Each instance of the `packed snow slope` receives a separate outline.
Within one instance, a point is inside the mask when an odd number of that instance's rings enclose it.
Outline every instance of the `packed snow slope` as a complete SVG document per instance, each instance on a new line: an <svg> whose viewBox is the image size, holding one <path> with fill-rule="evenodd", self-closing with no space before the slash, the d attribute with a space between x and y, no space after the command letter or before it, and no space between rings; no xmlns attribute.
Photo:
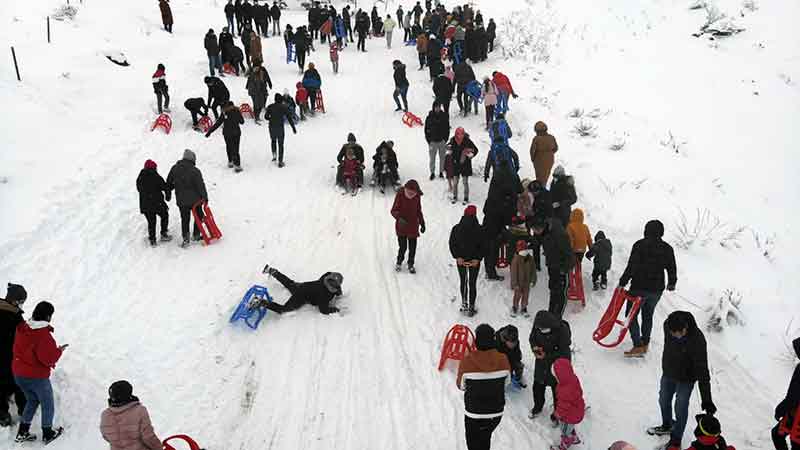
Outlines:
<svg viewBox="0 0 800 450"><path fill-rule="evenodd" d="M0 103L6 106L0 136L0 280L24 283L30 294L27 309L43 298L55 302L55 338L70 345L53 376L58 423L69 428L51 449L104 449L97 427L111 381L128 378L149 410L159 436L189 432L207 449L405 449L464 448L461 393L455 387L454 366L436 371L442 337L453 323L505 325L519 326L527 365L533 364L526 340L532 321L507 317L512 294L506 284L479 282L478 316L466 320L457 312L457 275L447 248L447 236L463 210L446 202L446 183L427 180L427 149L421 129L403 127L392 103L391 60L402 59L409 67L411 109L423 118L433 100L426 72L416 72L416 52L409 46L386 50L382 39L370 39L366 55L343 50L339 75L332 75L326 49L320 45L310 58L322 73L327 113L301 124L298 135L287 135L286 168L271 165L266 129L247 122L242 139L243 174L227 170L221 131L207 139L191 130L183 100L206 93L207 60L201 43L206 29L224 27L223 1L173 1L174 35L162 31L156 2L84 1L73 21L51 22L53 43L45 43L45 18L60 2L8 0L0 12L0 40L15 47L23 82L17 82L11 63L0 70ZM576 368L592 411L579 427L586 449L602 449L621 438L647 449L658 444L641 430L658 422L657 394L662 337L659 324L672 309L687 309L705 323L709 307L728 290L741 295L745 324L708 334L714 397L728 442L740 448L769 448L772 408L784 391L791 369L783 344L798 333L797 216L800 92L796 1L756 2L752 10L733 0L718 5L746 31L721 40L691 37L704 23L705 12L689 10L687 1L478 1L485 17L498 21L500 48L474 70L480 78L498 69L509 75L521 95L508 114L525 177L533 173L527 153L535 120L545 120L561 145L557 160L576 176L580 202L593 233L602 228L616 245L611 280L616 280L646 220L659 217L667 225L667 240L676 245L679 271L678 292L666 294L658 308L651 354L641 361L623 361L621 350L603 351L590 339L611 292L590 293L585 311L570 306L566 316L572 325ZM175 242L149 249L134 182L145 159L153 158L164 175L187 147L195 150L224 239L207 248L180 249ZM334 186L335 155L351 130L370 156L382 139L395 140L402 177L421 180L428 232L420 239L416 276L392 271L396 248L389 208L393 197L366 189L355 198L341 196ZM271 313L256 332L227 323L234 306L252 283L266 284L281 303L288 292L259 272L266 261L301 282L333 269L344 273L346 315L325 317L309 307L280 317ZM532 402L528 391L509 392L507 412L493 439L497 448L546 449L557 437L545 418L530 422L525 415ZM148 131L156 113L150 78L158 63L166 64L174 125L170 135ZM299 80L296 65L287 65L281 38L264 40L265 61L278 93ZM451 118L479 141L482 162L488 142L479 117ZM249 102L242 77L224 79L236 102ZM472 200L481 207L487 186L476 176L472 181ZM547 305L544 280L531 295L533 311ZM131 63L127 69L111 64L103 55L122 50ZM0 448L11 448L15 430L0 431ZM287 12L282 23L304 23L303 12ZM179 236L178 208L170 207L171 230ZM698 212L710 218L694 230ZM580 121L590 137L573 132ZM696 394L690 412L700 411ZM687 233L678 232L684 214Z"/></svg>

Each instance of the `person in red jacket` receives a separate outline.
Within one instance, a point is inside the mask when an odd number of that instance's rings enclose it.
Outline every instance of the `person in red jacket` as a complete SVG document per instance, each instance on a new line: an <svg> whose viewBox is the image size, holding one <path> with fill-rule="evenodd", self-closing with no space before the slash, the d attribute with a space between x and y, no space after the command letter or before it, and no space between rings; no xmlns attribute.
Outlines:
<svg viewBox="0 0 800 450"><path fill-rule="evenodd" d="M49 325L55 309L51 303L43 301L36 305L31 320L18 324L13 350L12 370L17 384L26 396L26 405L21 420L15 442L35 441L37 437L29 432L33 418L40 404L42 408L41 420L42 426L42 438L45 444L53 441L63 432L63 428L53 429L54 405L52 387L49 379L51 371L55 366L67 345L57 346L52 334L53 328Z"/></svg>
<svg viewBox="0 0 800 450"><path fill-rule="evenodd" d="M566 450L573 445L581 442L576 433L575 426L583 420L585 412L585 405L582 388L579 380L573 370L570 360L566 358L559 358L553 363L552 372L557 381L556 392L556 401L555 416L558 420L561 428L561 437L560 444L551 446L551 450Z"/></svg>
<svg viewBox="0 0 800 450"><path fill-rule="evenodd" d="M397 192L390 214L395 218L395 226L399 247L395 270L400 272L405 256L406 250L409 250L408 265L409 273L416 273L414 265L418 238L420 233L424 233L426 229L420 198L423 194L416 180L407 181L404 188Z"/></svg>
<svg viewBox="0 0 800 450"><path fill-rule="evenodd" d="M498 92L498 97L495 111L505 113L508 109L508 98L510 94L513 98L517 98L518 96L515 92L508 77L503 73L495 70L492 74L492 80L497 88Z"/></svg>
<svg viewBox="0 0 800 450"><path fill-rule="evenodd" d="M301 82L297 82L296 85L295 103L299 106L300 112L300 119L305 120L306 116L309 112L308 96L308 92Z"/></svg>
<svg viewBox="0 0 800 450"><path fill-rule="evenodd" d="M709 414L700 414L696 416L697 424L698 424L694 432L696 439L687 450L735 450L734 446L729 446L721 435L721 426L719 421L713 416Z"/></svg>

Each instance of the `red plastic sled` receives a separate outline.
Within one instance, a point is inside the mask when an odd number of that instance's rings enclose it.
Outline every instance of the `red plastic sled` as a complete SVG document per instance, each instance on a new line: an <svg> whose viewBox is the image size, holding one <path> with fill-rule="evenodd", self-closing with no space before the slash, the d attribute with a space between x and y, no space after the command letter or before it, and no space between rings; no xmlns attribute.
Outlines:
<svg viewBox="0 0 800 450"><path fill-rule="evenodd" d="M496 264L496 268L505 268L509 266L509 262L507 256L507 250L506 245L501 244L499 248L499 252Z"/></svg>
<svg viewBox="0 0 800 450"><path fill-rule="evenodd" d="M173 446L168 443L169 441L174 440L180 440L186 442L189 446L190 450L202 450L196 442L190 437L186 435L175 435L164 439L163 444L164 450L177 450Z"/></svg>
<svg viewBox="0 0 800 450"><path fill-rule="evenodd" d="M567 294L567 300L580 301L583 307L585 304L585 295L582 274L581 262L577 261L573 269L569 274L569 284Z"/></svg>
<svg viewBox="0 0 800 450"><path fill-rule="evenodd" d="M617 287L615 290L610 303L593 335L593 340L599 345L606 348L613 348L620 344L625 338L628 331L631 320L637 313L640 307L641 302L641 298L632 296L623 288ZM615 341L608 343L601 342L603 339L610 335L616 325L621 327L618 337ZM632 306L630 311L624 321L618 318L619 314L627 302L631 302Z"/></svg>
<svg viewBox="0 0 800 450"><path fill-rule="evenodd" d="M423 124L422 120L417 116L410 112L405 112L402 118L402 123L411 128L412 128L416 125L422 126Z"/></svg>
<svg viewBox="0 0 800 450"><path fill-rule="evenodd" d="M779 435L784 436L789 435L792 442L796 444L800 444L800 407L799 405L793 417L794 417L794 424L789 424L787 418L787 417L782 418L779 427Z"/></svg>
<svg viewBox="0 0 800 450"><path fill-rule="evenodd" d="M153 131L157 128L162 128L166 134L169 134L171 130L172 124L171 117L167 114L163 114L163 113L159 115L150 130Z"/></svg>
<svg viewBox="0 0 800 450"><path fill-rule="evenodd" d="M202 132L205 133L211 128L213 124L212 121L209 116L204 116L198 121L198 125L197 125Z"/></svg>
<svg viewBox="0 0 800 450"><path fill-rule="evenodd" d="M221 239L222 235L214 220L213 215L207 203L203 201L198 201L192 208L192 213L195 221L198 225L204 242L208 246L212 240L216 240ZM203 220L199 219L197 210L201 207L204 215Z"/></svg>
<svg viewBox="0 0 800 450"><path fill-rule="evenodd" d="M240 112L244 118L244 114L248 114L251 118L255 118L254 113L251 106L247 103L243 103L240 107Z"/></svg>
<svg viewBox="0 0 800 450"><path fill-rule="evenodd" d="M438 368L440 371L444 366L447 359L462 360L466 353L472 351L476 351L475 340L474 334L468 326L457 324L452 327L447 334L444 340Z"/></svg>
<svg viewBox="0 0 800 450"><path fill-rule="evenodd" d="M235 68L230 64L228 63L224 63L222 69L223 69L223 73L231 75L237 75L236 72Z"/></svg>
<svg viewBox="0 0 800 450"><path fill-rule="evenodd" d="M321 89L316 91L315 110L320 112L325 113L325 110L323 97Z"/></svg>

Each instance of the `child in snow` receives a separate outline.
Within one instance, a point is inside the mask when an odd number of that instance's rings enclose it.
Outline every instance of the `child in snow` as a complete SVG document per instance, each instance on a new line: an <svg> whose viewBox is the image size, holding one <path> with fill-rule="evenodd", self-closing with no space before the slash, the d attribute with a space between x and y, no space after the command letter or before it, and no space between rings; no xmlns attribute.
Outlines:
<svg viewBox="0 0 800 450"><path fill-rule="evenodd" d="M379 187L381 193L385 193L385 186L399 186L399 182L398 165L396 153L393 148L394 144L390 139L382 142L378 147L373 158L373 180ZM348 149L352 149L350 146Z"/></svg>
<svg viewBox="0 0 800 450"><path fill-rule="evenodd" d="M102 412L100 430L103 437L114 448L136 448L159 449L163 447L160 440L156 435L153 429L147 409L142 405L137 397L133 395L133 388L131 384L124 380L113 382L109 388L108 408Z"/></svg>
<svg viewBox="0 0 800 450"><path fill-rule="evenodd" d="M576 433L574 426L582 422L585 412L585 404L581 384L573 370L570 360L566 358L559 358L553 363L552 373L557 381L556 390L556 398L557 398L555 415L561 428L561 437L560 444L551 446L551 450L566 450L573 445L581 442Z"/></svg>
<svg viewBox="0 0 800 450"><path fill-rule="evenodd" d="M355 196L357 185L357 177L359 168L363 169L363 166L359 160L355 158L355 154L352 148L347 148L345 159L343 162L343 177L344 179L346 192L352 192Z"/></svg>
<svg viewBox="0 0 800 450"><path fill-rule="evenodd" d="M455 195L457 187L458 179L455 175L454 168L454 164L452 150L451 146L447 146L445 156L444 166L445 170L445 175L448 182L448 192L451 196L452 203L456 203L456 199Z"/></svg>
<svg viewBox="0 0 800 450"><path fill-rule="evenodd" d="M719 421L713 416L709 414L700 414L695 417L698 424L694 432L696 439L687 450L735 450L734 446L729 446L721 435L721 427Z"/></svg>
<svg viewBox="0 0 800 450"><path fill-rule="evenodd" d="M590 248L593 244L591 235L588 227L584 223L584 216L583 211L579 208L577 208L571 212L569 225L567 227L567 231L573 251L576 257L576 261L580 262L583 258L588 248Z"/></svg>
<svg viewBox="0 0 800 450"><path fill-rule="evenodd" d="M165 66L162 64L158 64L156 72L152 75L152 81L153 87L157 100L158 113L161 114L165 111L170 113L169 104L168 86L166 82L165 73ZM162 100L164 104L162 108Z"/></svg>
<svg viewBox="0 0 800 450"><path fill-rule="evenodd" d="M309 112L308 97L308 93L306 89L301 82L296 83L296 87L295 102L299 106L300 112L300 119L305 120L306 116Z"/></svg>
<svg viewBox="0 0 800 450"><path fill-rule="evenodd" d="M537 275L536 268L531 251L528 247L526 240L519 240L516 244L516 251L513 257L510 267L510 276L511 288L513 291L513 305L511 311L512 317L516 317L518 311L527 318L529 315L527 310L530 288L536 284L537 280Z"/></svg>
<svg viewBox="0 0 800 450"><path fill-rule="evenodd" d="M520 388L528 387L523 378L524 365L522 359L518 335L518 329L513 325L508 325L498 330L495 334L496 346L497 351L507 356L509 364L511 368L511 377L513 382L517 384Z"/></svg>
<svg viewBox="0 0 800 450"><path fill-rule="evenodd" d="M593 290L603 289L607 289L607 271L610 269L612 260L612 245L611 240L607 239L603 231L598 231L594 239L594 243L586 254L587 259L594 258L594 268L592 274Z"/></svg>
<svg viewBox="0 0 800 450"><path fill-rule="evenodd" d="M332 64L334 74L338 73L339 61L339 47L334 41L330 41L329 51L330 57Z"/></svg>

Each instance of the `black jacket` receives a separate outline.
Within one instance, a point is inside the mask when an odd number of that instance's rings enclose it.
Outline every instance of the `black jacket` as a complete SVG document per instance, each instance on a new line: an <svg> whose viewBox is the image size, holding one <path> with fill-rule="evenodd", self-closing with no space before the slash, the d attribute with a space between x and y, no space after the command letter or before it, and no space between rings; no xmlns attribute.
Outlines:
<svg viewBox="0 0 800 450"><path fill-rule="evenodd" d="M496 35L496 26L495 22L491 22L487 25L486 30L486 34L488 39L491 40L495 39Z"/></svg>
<svg viewBox="0 0 800 450"><path fill-rule="evenodd" d="M235 6L231 3L225 5L224 10L226 17L230 18L234 16L235 10Z"/></svg>
<svg viewBox="0 0 800 450"><path fill-rule="evenodd" d="M13 355L13 346L16 328L24 319L22 310L17 307L10 304L3 299L0 299L0 384L14 383L11 367Z"/></svg>
<svg viewBox="0 0 800 450"><path fill-rule="evenodd" d="M483 210L485 216L491 217L490 221L497 225L511 225L511 219L516 213L516 208L517 196L521 191L521 186L516 176L512 174L509 168L504 166L496 170L491 180Z"/></svg>
<svg viewBox="0 0 800 450"><path fill-rule="evenodd" d="M429 40L427 50L427 56L429 63L433 61L441 61L441 53L442 45L439 39L434 38Z"/></svg>
<svg viewBox="0 0 800 450"><path fill-rule="evenodd" d="M377 147L374 155L373 156L373 169L377 175L380 173L386 164L388 168L395 180L398 178L398 168L399 166L395 150L384 141ZM387 158L384 164L383 159L383 150L386 149Z"/></svg>
<svg viewBox="0 0 800 450"><path fill-rule="evenodd" d="M208 111L208 108L203 98L188 98L184 103L184 105L187 110L202 113L207 115Z"/></svg>
<svg viewBox="0 0 800 450"><path fill-rule="evenodd" d="M575 256L568 236L564 227L558 219L547 219L548 224L544 233L539 237L546 259L546 265L549 270L560 272L562 274L567 274L575 266Z"/></svg>
<svg viewBox="0 0 800 450"><path fill-rule="evenodd" d="M455 137L451 138L448 144L449 147L452 151L453 171L455 176L469 176L473 175L472 160L478 153L477 147L466 132L464 138L460 144L457 143ZM461 163L462 155L467 148L471 150L473 154L472 158L464 157L464 161Z"/></svg>
<svg viewBox="0 0 800 450"><path fill-rule="evenodd" d="M356 143L347 143L342 146L336 158L338 163L342 163L345 158L346 154L346 150L352 146L356 159L363 164L365 160L364 151L360 145Z"/></svg>
<svg viewBox="0 0 800 450"><path fill-rule="evenodd" d="M341 290L335 293L331 293L322 280L332 272L325 272L318 280L309 282L296 283L291 291L293 298L299 298L305 303L313 305L318 307L320 312L324 314L329 314L339 310L330 306L330 302L338 295L342 294Z"/></svg>
<svg viewBox="0 0 800 450"><path fill-rule="evenodd" d="M233 36L230 32L226 32L222 31L219 36L219 48L221 49L223 62L226 62L226 56L230 59L229 53L234 45L234 41Z"/></svg>
<svg viewBox="0 0 800 450"><path fill-rule="evenodd" d="M211 83L207 85L208 87L208 96L207 103L209 106L213 104L212 100L217 104L221 104L226 102L230 100L230 93L224 83L219 78L215 77L209 77L212 79Z"/></svg>
<svg viewBox="0 0 800 450"><path fill-rule="evenodd" d="M542 188L539 192L535 194L533 206L533 211L534 217L540 217L546 219L553 218L552 196L548 189Z"/></svg>
<svg viewBox="0 0 800 450"><path fill-rule="evenodd" d="M485 249L486 240L483 229L475 216L462 216L461 221L452 228L449 239L449 246L451 254L454 259L461 258L465 260L481 260L485 255L486 247Z"/></svg>
<svg viewBox="0 0 800 450"><path fill-rule="evenodd" d="M506 355L509 361L509 363L513 371L517 370L522 367L522 357L519 343L511 350L503 341L501 336L504 334L507 329L513 329L516 333L516 327L512 325L508 325L497 330L495 334L496 347L497 351Z"/></svg>
<svg viewBox="0 0 800 450"><path fill-rule="evenodd" d="M270 10L273 20L277 20L280 19L281 15L281 11L277 4L274 4Z"/></svg>
<svg viewBox="0 0 800 450"><path fill-rule="evenodd" d="M775 408L775 419L779 420L784 417L789 417L798 420L795 414L800 406L800 364L798 364L795 369L792 377L785 397ZM798 338L793 341L793 346L796 356L800 359L800 338ZM794 423L791 419L789 423Z"/></svg>
<svg viewBox="0 0 800 450"><path fill-rule="evenodd" d="M140 212L144 214L147 213L162 213L167 210L167 206L165 202L164 195L166 192L168 201L170 193L162 176L158 173L156 169L142 169L139 174L136 181L136 186L139 193Z"/></svg>
<svg viewBox="0 0 800 450"><path fill-rule="evenodd" d="M246 83L246 87L248 94L252 97L264 96L265 98L268 94L268 88L272 89L272 83L268 71L262 67L258 71L253 69ZM257 74L262 71L263 71L264 76L262 80Z"/></svg>
<svg viewBox="0 0 800 450"><path fill-rule="evenodd" d="M223 136L230 137L237 136L241 136L241 130L240 125L244 124L244 120L239 109L235 107L230 107L229 109L223 110L223 114L215 124L210 128L205 136L209 136L223 124Z"/></svg>
<svg viewBox="0 0 800 450"><path fill-rule="evenodd" d="M573 176L563 176L561 177L554 177L550 190L553 203L559 202L559 206L554 208L554 216L560 220L565 227L569 222L571 211L571 207L577 200L577 195L575 189Z"/></svg>
<svg viewBox="0 0 800 450"><path fill-rule="evenodd" d="M175 190L176 202L179 207L186 208L190 208L196 203L201 200L208 201L208 196L204 182L200 170L195 167L195 162L183 159L177 162L171 169L166 180L168 192Z"/></svg>
<svg viewBox="0 0 800 450"><path fill-rule="evenodd" d="M396 89L397 88L406 88L409 86L409 82L406 76L406 66L401 63L395 66L393 76Z"/></svg>
<svg viewBox="0 0 800 450"><path fill-rule="evenodd" d="M534 374L534 381L552 386L557 383L550 370L554 361L559 358L571 359L571 330L567 321L560 319L549 311L541 310L536 314L531 332L529 336L529 342L532 349L540 347L544 354L544 359L535 359ZM544 333L542 329L548 329L549 333Z"/></svg>
<svg viewBox="0 0 800 450"><path fill-rule="evenodd" d="M356 30L359 35L365 35L368 33L370 24L369 16L365 13L363 13L356 18L355 27Z"/></svg>
<svg viewBox="0 0 800 450"><path fill-rule="evenodd" d="M295 125L291 114L286 104L282 103L272 103L266 108L265 117L269 123L269 130L271 135L282 135L284 132L284 117L288 122L295 133L296 133Z"/></svg>
<svg viewBox="0 0 800 450"><path fill-rule="evenodd" d="M443 142L448 139L450 130L449 115L443 111L435 111L431 110L426 118L424 126L424 131L426 140L428 143L435 142Z"/></svg>
<svg viewBox="0 0 800 450"><path fill-rule="evenodd" d="M453 65L453 69L455 76L455 81L458 86L463 89L469 82L476 79L474 72L471 66L465 62L462 61L461 63Z"/></svg>
<svg viewBox="0 0 800 450"><path fill-rule="evenodd" d="M253 8L253 15L256 22L261 23L266 22L269 15L270 15L269 6L265 4L266 5L255 5Z"/></svg>
<svg viewBox="0 0 800 450"><path fill-rule="evenodd" d="M297 29L292 38L292 42L293 42L295 46L296 54L301 54L307 51L309 44L309 39L305 32L299 28Z"/></svg>
<svg viewBox="0 0 800 450"><path fill-rule="evenodd" d="M218 43L217 38L213 32L209 32L205 35L204 44L208 56L215 56L219 54L220 50Z"/></svg>
<svg viewBox="0 0 800 450"><path fill-rule="evenodd" d="M601 231L596 233L594 239L594 243L586 254L586 258L594 258L594 269L600 271L606 271L611 268L612 256L612 252L613 250L611 241L606 238L605 234Z"/></svg>
<svg viewBox="0 0 800 450"><path fill-rule="evenodd" d="M249 3L243 3L241 9L241 13L243 18L246 20L253 18L253 7L254 6Z"/></svg>
<svg viewBox="0 0 800 450"><path fill-rule="evenodd" d="M663 375L675 381L687 383L697 382L703 404L711 401L710 378L707 357L707 347L705 338L691 313L684 311L673 311L670 316L684 316L689 323L687 336L679 340L672 336L665 322L664 327L664 348L662 358L662 367Z"/></svg>
<svg viewBox="0 0 800 450"><path fill-rule="evenodd" d="M448 102L452 99L453 91L453 85L449 78L443 74L441 74L434 79L433 86L433 92L437 100Z"/></svg>
<svg viewBox="0 0 800 450"><path fill-rule="evenodd" d="M668 274L667 286L674 287L677 282L676 263L673 248L661 239L664 232L663 224L657 220L652 220L645 225L644 238L636 242L632 248L628 263L620 279L620 286L626 286L631 280L631 290L641 290L651 292L662 292L665 288L665 282L664 271Z"/></svg>

